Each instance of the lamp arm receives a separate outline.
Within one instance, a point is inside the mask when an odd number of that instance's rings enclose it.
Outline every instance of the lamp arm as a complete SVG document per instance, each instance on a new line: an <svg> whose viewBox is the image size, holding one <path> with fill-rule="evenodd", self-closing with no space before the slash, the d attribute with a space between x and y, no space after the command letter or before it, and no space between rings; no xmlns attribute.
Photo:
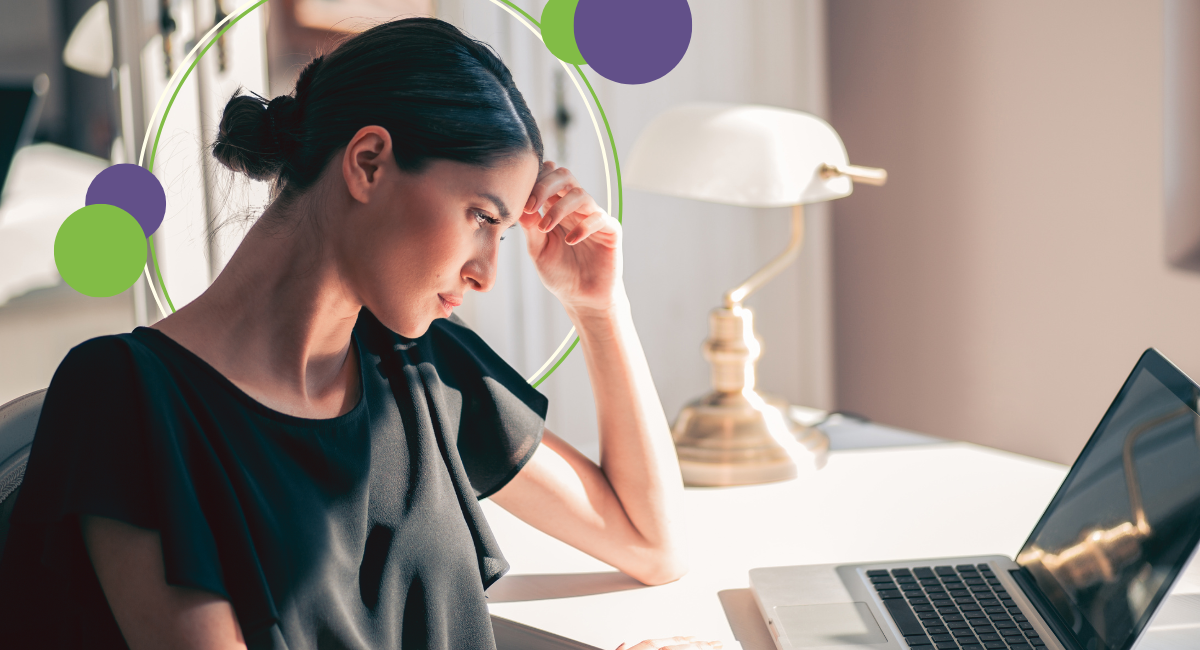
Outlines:
<svg viewBox="0 0 1200 650"><path fill-rule="evenodd" d="M804 205L795 205L792 209L792 219L791 236L788 246L781 254L758 270L737 287L724 294L724 304L726 308L733 309L740 306L744 300L776 276L796 258L801 248L804 237Z"/></svg>
<svg viewBox="0 0 1200 650"><path fill-rule="evenodd" d="M838 176L847 176L853 181L870 185L881 186L886 184L888 177L886 169L846 164L832 164L826 163L819 169L821 177L826 179Z"/></svg>

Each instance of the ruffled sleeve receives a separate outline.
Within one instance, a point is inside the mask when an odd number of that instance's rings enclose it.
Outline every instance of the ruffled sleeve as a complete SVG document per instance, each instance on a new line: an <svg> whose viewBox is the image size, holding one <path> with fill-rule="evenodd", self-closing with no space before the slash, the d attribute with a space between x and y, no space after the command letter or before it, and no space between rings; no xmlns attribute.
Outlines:
<svg viewBox="0 0 1200 650"><path fill-rule="evenodd" d="M270 624L276 613L222 458L222 447L202 435L204 413L185 401L158 358L130 334L93 339L74 348L59 366L48 389L19 497L14 509L11 536L0 571L0 578L34 591L14 606L34 617L47 617L46 608L75 607L79 612L96 610L95 597L102 596L83 545L78 523L81 514L105 517L160 532L167 584L210 591L232 601L246 633ZM67 618L63 624L85 626L70 632L86 638L101 631L87 629L88 620ZM37 593L39 584L54 586L60 593ZM96 636L88 646L105 647ZM20 567L14 557L24 557Z"/></svg>
<svg viewBox="0 0 1200 650"><path fill-rule="evenodd" d="M457 317L436 321L431 333L433 346L439 358L438 368L441 381L461 396L460 419L457 430L456 448L477 498L483 499L497 492L515 476L532 456L542 438L548 401Z"/></svg>

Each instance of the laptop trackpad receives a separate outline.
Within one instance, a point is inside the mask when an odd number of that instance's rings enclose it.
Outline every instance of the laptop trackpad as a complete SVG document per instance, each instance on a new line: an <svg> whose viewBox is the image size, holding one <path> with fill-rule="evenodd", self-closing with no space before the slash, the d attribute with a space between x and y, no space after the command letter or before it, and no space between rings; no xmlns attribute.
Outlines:
<svg viewBox="0 0 1200 650"><path fill-rule="evenodd" d="M845 603L783 606L775 607L775 622L793 646L797 648L885 643L886 639L866 603Z"/></svg>

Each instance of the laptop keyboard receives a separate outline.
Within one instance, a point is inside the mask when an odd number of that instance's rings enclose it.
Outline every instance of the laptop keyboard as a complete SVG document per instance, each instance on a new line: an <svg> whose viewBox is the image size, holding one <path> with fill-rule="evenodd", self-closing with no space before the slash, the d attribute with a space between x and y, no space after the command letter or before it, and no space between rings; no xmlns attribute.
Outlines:
<svg viewBox="0 0 1200 650"><path fill-rule="evenodd" d="M987 564L921 567L868 571L867 575L910 647L916 650L1044 650L1045 644Z"/></svg>

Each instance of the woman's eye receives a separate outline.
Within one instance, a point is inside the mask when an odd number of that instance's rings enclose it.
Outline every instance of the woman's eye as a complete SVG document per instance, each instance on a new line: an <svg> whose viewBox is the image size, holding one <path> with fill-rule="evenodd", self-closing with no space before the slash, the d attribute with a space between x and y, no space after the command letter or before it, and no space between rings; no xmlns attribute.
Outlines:
<svg viewBox="0 0 1200 650"><path fill-rule="evenodd" d="M481 223L487 223L493 225L500 225L501 221L498 219L491 217L484 213L478 211L474 213L477 221ZM502 242L505 238L505 236L501 236L500 239Z"/></svg>

